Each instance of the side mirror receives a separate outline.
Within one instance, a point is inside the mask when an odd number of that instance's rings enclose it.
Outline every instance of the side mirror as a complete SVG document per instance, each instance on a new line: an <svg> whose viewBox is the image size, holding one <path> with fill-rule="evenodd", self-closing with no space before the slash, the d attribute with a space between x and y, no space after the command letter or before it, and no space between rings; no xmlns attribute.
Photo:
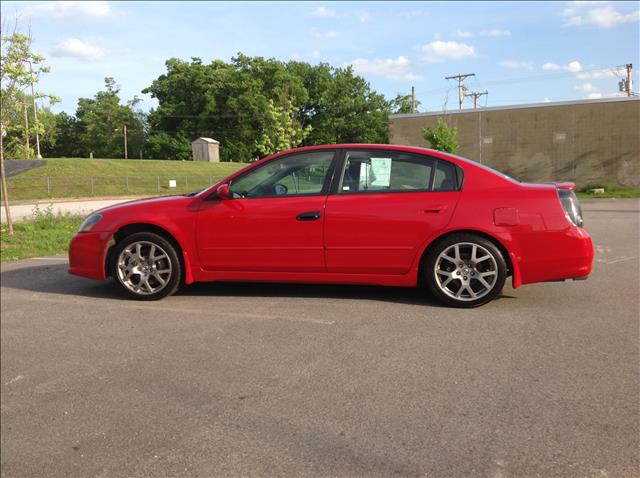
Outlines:
<svg viewBox="0 0 640 478"><path fill-rule="evenodd" d="M222 200L226 200L230 199L231 195L228 184L224 184L220 186L219 186L216 191L218 198Z"/></svg>

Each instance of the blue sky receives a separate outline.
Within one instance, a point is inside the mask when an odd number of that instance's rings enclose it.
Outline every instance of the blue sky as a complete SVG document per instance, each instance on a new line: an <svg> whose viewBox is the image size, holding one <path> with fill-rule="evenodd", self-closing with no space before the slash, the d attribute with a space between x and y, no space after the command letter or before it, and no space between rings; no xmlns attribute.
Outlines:
<svg viewBox="0 0 640 478"><path fill-rule="evenodd" d="M457 108L457 84L443 77L463 73L477 73L466 82L470 91L488 90L489 94L480 100L480 106L491 106L604 97L617 94L619 75L614 66L634 63L634 90L639 86L640 2L203 2L2 2L2 17L11 17L18 12L23 26L31 23L34 50L45 55L52 71L41 79L40 89L63 99L53 110L74 113L78 97L90 97L103 87L104 76L113 76L121 87L121 96L127 100L138 94L145 109L155 106L154 100L140 92L165 70L164 61L171 57L228 60L237 53L344 66L350 64L379 92L391 97L398 93L408 94L414 85L424 111Z"/></svg>

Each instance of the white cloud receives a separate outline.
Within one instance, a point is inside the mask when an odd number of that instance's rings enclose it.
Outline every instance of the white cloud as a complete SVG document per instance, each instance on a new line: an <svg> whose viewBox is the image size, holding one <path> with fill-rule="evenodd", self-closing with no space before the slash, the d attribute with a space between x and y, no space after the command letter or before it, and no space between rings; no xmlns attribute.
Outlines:
<svg viewBox="0 0 640 478"><path fill-rule="evenodd" d="M585 80L588 79L596 80L609 78L613 78L618 76L615 69L600 69L598 70L594 70L590 71L580 72L576 75L577 78Z"/></svg>
<svg viewBox="0 0 640 478"><path fill-rule="evenodd" d="M581 64L577 61L573 61L565 65L560 65L553 63L546 63L541 67L545 70L559 70L568 71L574 73L580 72L582 68Z"/></svg>
<svg viewBox="0 0 640 478"><path fill-rule="evenodd" d="M578 0L576 1L568 1L566 4L566 8L562 11L563 16L569 17L576 15L580 12L583 7L590 6L607 3L606 0L601 1L591 0L584 1Z"/></svg>
<svg viewBox="0 0 640 478"><path fill-rule="evenodd" d="M592 25L601 28L610 28L620 24L640 21L640 10L625 14L620 13L610 5L599 6L582 12L582 8L588 5L592 6L606 2L570 2L570 5L563 11L563 15L567 18L563 26L579 26Z"/></svg>
<svg viewBox="0 0 640 478"><path fill-rule="evenodd" d="M106 55L107 50L101 47L96 46L76 38L69 38L57 44L50 51L51 55L55 57L67 57L76 58L82 60L96 60L102 58Z"/></svg>
<svg viewBox="0 0 640 478"><path fill-rule="evenodd" d="M325 7L326 6L321 6L317 8L312 12L313 17L314 16L319 17L335 17L337 13L333 10Z"/></svg>
<svg viewBox="0 0 640 478"><path fill-rule="evenodd" d="M575 90L583 92L586 93L593 93L597 91L597 90L592 84L587 82L583 84L575 86Z"/></svg>
<svg viewBox="0 0 640 478"><path fill-rule="evenodd" d="M467 38L472 36L472 33L467 31L463 31L459 29L456 30L456 35L459 37L463 38Z"/></svg>
<svg viewBox="0 0 640 478"><path fill-rule="evenodd" d="M360 58L354 60L349 63L358 74L365 75L378 76L394 80L413 81L419 81L423 79L422 76L413 74L409 71L410 63L409 59L400 55L397 59L390 58L369 60Z"/></svg>
<svg viewBox="0 0 640 478"><path fill-rule="evenodd" d="M313 28L310 30L310 34L315 38L320 39L334 39L339 35L338 32L332 30L328 31L323 31L317 28Z"/></svg>
<svg viewBox="0 0 640 478"><path fill-rule="evenodd" d="M321 55L320 51L318 50L313 50L311 54L311 56L315 59L319 59Z"/></svg>
<svg viewBox="0 0 640 478"><path fill-rule="evenodd" d="M23 11L24 16L46 16L49 18L53 18L65 20L86 20L112 17L114 13L109 3L105 1L60 1L58 2L48 2L32 5L28 5Z"/></svg>
<svg viewBox="0 0 640 478"><path fill-rule="evenodd" d="M598 99L603 97L602 93L596 92L592 92L594 93L590 93L587 97L589 99Z"/></svg>
<svg viewBox="0 0 640 478"><path fill-rule="evenodd" d="M399 12L399 16L406 19L410 19L424 16L428 16L428 12L421 10L411 10L409 11Z"/></svg>
<svg viewBox="0 0 640 478"><path fill-rule="evenodd" d="M369 12L367 11L363 11L358 13L358 18L361 23L366 23L370 20L371 16Z"/></svg>
<svg viewBox="0 0 640 478"><path fill-rule="evenodd" d="M551 100L549 97L545 97L543 101L544 103L548 103L552 101Z"/></svg>
<svg viewBox="0 0 640 478"><path fill-rule="evenodd" d="M508 69L525 70L532 71L534 68L532 63L524 61L511 60L499 61L499 65L503 67Z"/></svg>
<svg viewBox="0 0 640 478"><path fill-rule="evenodd" d="M477 56L473 46L467 44L454 41L443 41L437 40L421 46L420 49L424 54L421 58L423 61L435 63L443 62L449 60L457 60Z"/></svg>
<svg viewBox="0 0 640 478"><path fill-rule="evenodd" d="M494 29L491 29L487 30L482 30L479 34L480 36L493 37L506 37L511 36L511 34L510 30L504 29L506 30Z"/></svg>

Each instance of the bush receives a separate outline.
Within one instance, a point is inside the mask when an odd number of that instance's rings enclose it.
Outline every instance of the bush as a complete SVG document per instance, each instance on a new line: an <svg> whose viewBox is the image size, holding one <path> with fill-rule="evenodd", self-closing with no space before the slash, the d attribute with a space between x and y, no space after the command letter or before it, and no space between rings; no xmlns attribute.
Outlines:
<svg viewBox="0 0 640 478"><path fill-rule="evenodd" d="M432 149L449 153L454 153L460 148L457 139L457 129L453 128L449 128L447 124L440 118L439 118L435 129L427 127L422 130L423 137L430 143Z"/></svg>

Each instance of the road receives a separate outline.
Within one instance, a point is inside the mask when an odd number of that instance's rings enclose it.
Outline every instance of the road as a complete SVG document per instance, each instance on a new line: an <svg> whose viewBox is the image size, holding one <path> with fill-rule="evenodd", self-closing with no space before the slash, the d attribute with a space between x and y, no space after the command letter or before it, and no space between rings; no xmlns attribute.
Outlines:
<svg viewBox="0 0 640 478"><path fill-rule="evenodd" d="M112 283L95 282L67 275L65 257L28 260L2 266L1 341L1 452L2 476L134 476L244 476L613 477L640 477L639 286L639 200L604 200L584 203L586 224L597 245L596 269L588 281L529 285L515 291L507 287L502 298L477 310L458 310L439 307L414 290L372 287L230 284L194 284L178 295L156 303L124 301Z"/></svg>

